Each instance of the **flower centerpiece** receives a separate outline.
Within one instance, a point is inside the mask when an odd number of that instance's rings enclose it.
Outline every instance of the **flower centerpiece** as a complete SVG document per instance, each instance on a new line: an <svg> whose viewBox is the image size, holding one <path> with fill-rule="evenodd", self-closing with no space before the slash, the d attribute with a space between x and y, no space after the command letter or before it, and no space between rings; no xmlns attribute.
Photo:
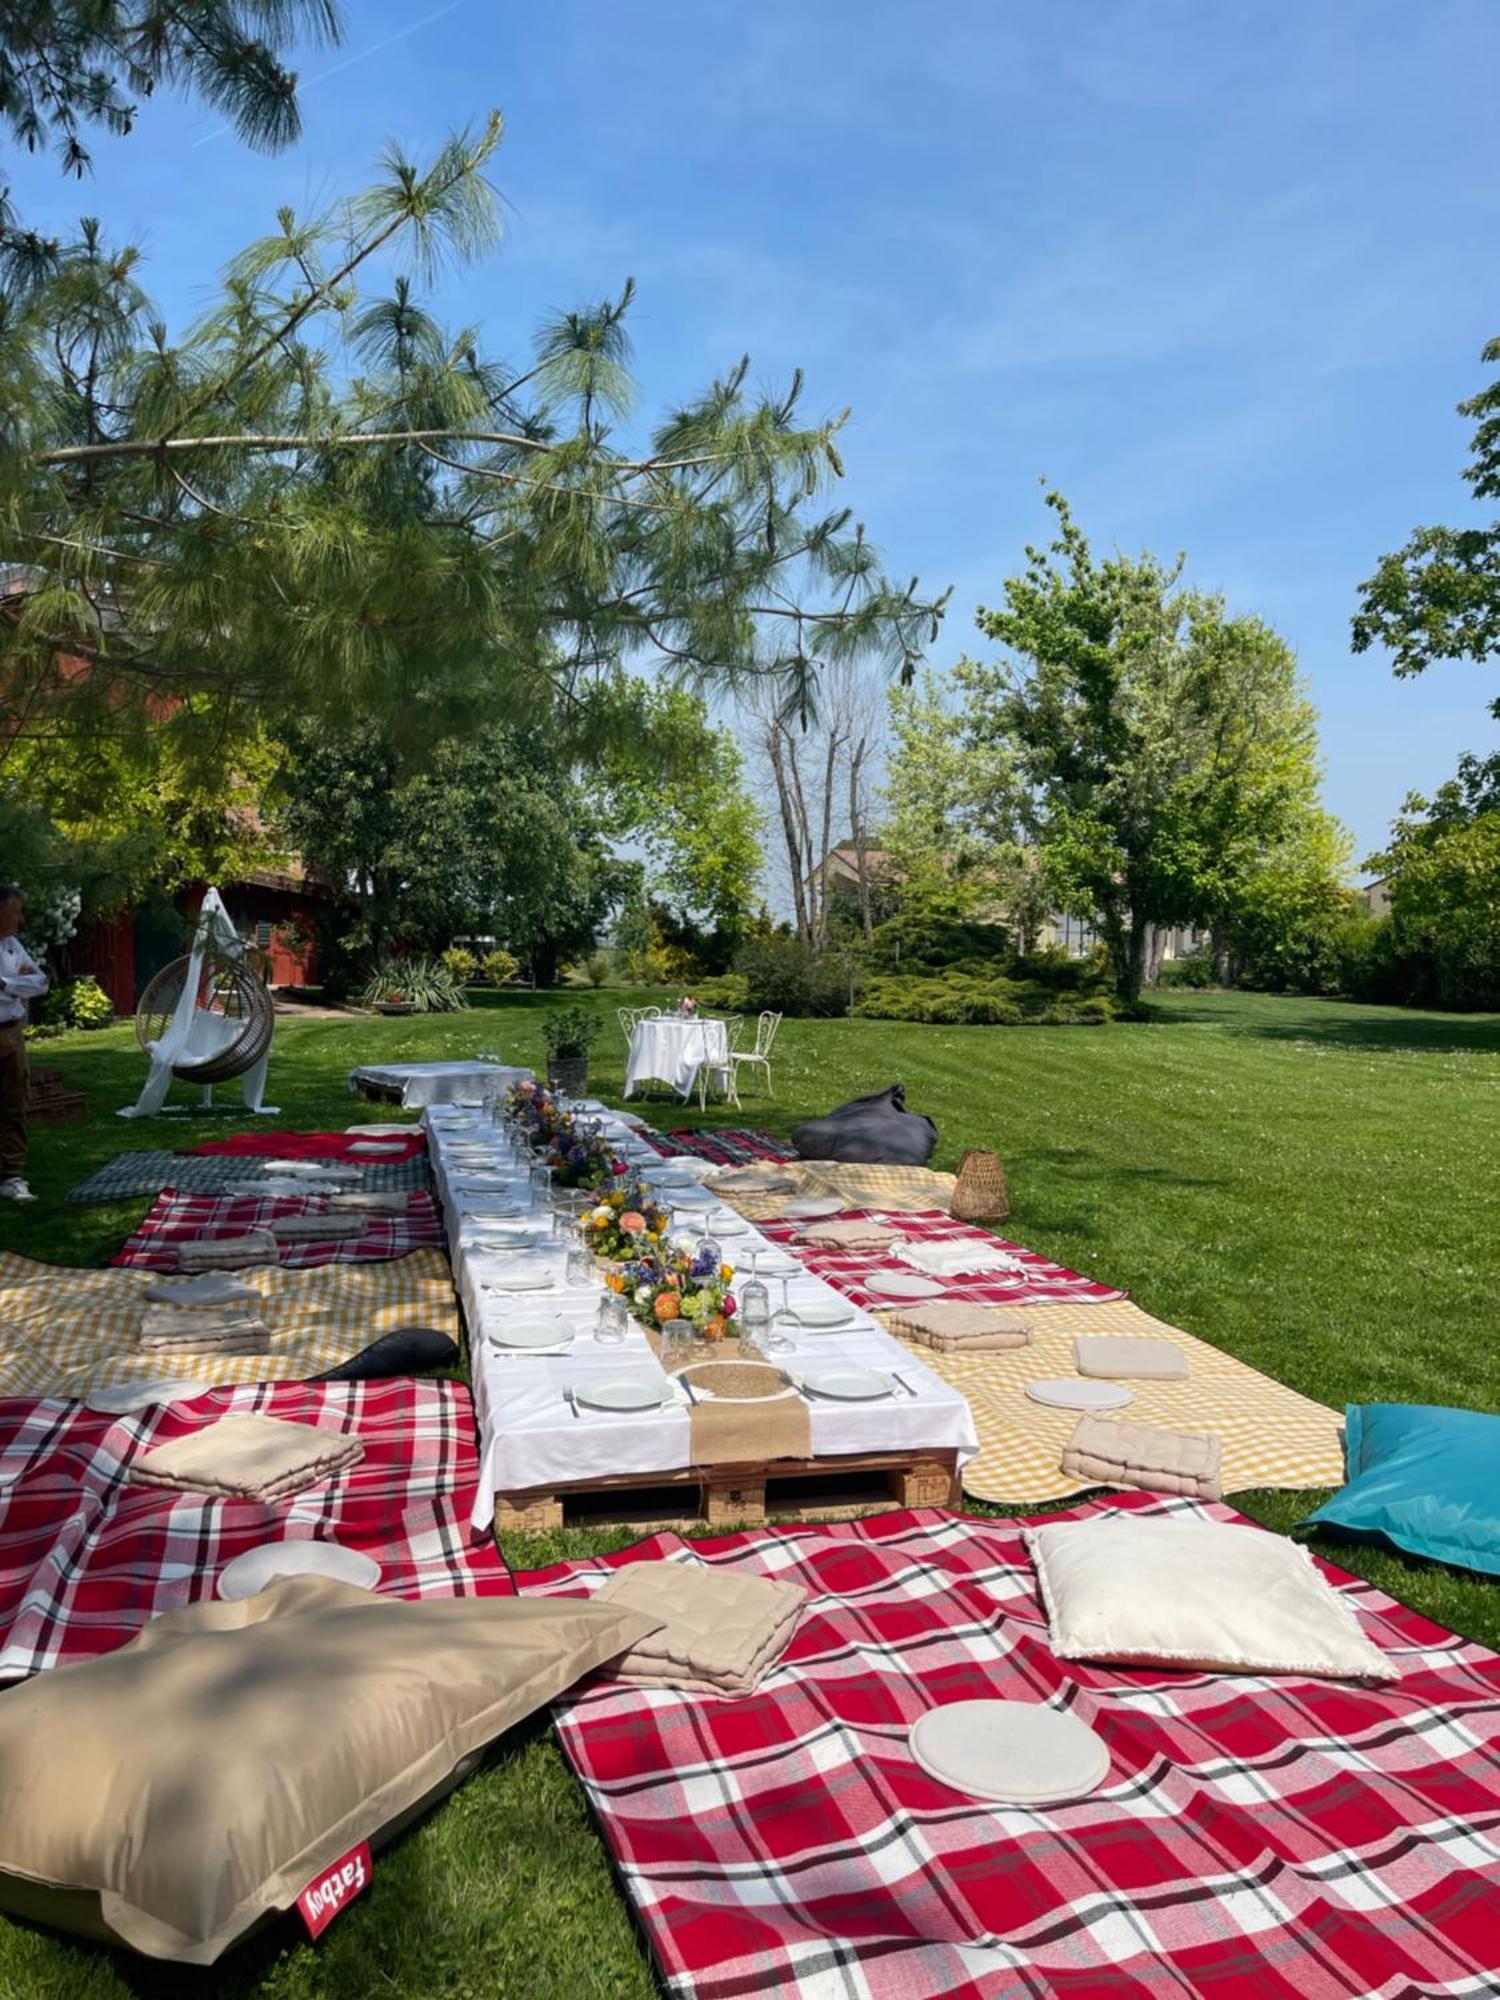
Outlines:
<svg viewBox="0 0 1500 2000"><path fill-rule="evenodd" d="M718 1261L712 1249L691 1250L662 1241L613 1271L606 1282L624 1296L632 1313L646 1325L663 1331L679 1320L687 1323L697 1339L713 1345L738 1336L737 1302L731 1289L733 1268Z"/></svg>
<svg viewBox="0 0 1500 2000"><path fill-rule="evenodd" d="M534 1083L524 1082L511 1089L506 1103L526 1139L553 1170L554 1186L594 1189L602 1187L626 1172L625 1163L617 1160L602 1137L582 1131L580 1121L570 1112L560 1111L554 1098Z"/></svg>
<svg viewBox="0 0 1500 2000"><path fill-rule="evenodd" d="M691 1018L697 1014L699 1004L695 996L685 995L680 1002L680 1013L685 1017Z"/></svg>
<svg viewBox="0 0 1500 2000"><path fill-rule="evenodd" d="M596 1257L609 1262L631 1262L652 1254L664 1243L669 1221L668 1211L659 1205L640 1181L618 1174L613 1185L602 1191L598 1204L583 1215L581 1227L585 1244Z"/></svg>

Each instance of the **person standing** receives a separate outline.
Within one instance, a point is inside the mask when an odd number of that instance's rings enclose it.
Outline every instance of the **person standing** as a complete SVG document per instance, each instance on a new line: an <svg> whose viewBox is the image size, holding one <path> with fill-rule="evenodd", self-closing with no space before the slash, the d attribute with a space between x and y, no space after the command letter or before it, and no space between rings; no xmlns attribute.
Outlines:
<svg viewBox="0 0 1500 2000"><path fill-rule="evenodd" d="M28 1002L47 993L49 980L23 947L18 935L22 912L21 891L0 883L0 1198L24 1203L35 1199L24 1177L27 1154L26 1108L28 1065L24 1036Z"/></svg>

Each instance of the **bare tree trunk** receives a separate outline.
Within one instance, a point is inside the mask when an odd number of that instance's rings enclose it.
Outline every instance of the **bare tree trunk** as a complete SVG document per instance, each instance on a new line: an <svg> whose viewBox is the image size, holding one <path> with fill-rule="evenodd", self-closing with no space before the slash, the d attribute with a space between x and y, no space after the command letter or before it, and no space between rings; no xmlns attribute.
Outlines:
<svg viewBox="0 0 1500 2000"><path fill-rule="evenodd" d="M869 735L861 733L851 745L848 767L848 791L852 839L855 853L858 900L862 932L867 943L873 940L873 923L871 885L869 875L868 836L865 815L866 802L863 790L864 771L871 746Z"/></svg>
<svg viewBox="0 0 1500 2000"><path fill-rule="evenodd" d="M1211 931L1211 947L1214 983L1225 988L1233 982L1233 971L1229 938L1227 930L1222 924L1215 924Z"/></svg>
<svg viewBox="0 0 1500 2000"><path fill-rule="evenodd" d="M1145 968L1145 983L1154 988L1158 984L1169 933L1165 928L1151 924L1147 929Z"/></svg>
<svg viewBox="0 0 1500 2000"><path fill-rule="evenodd" d="M803 860L803 851L792 781L787 768L789 748L781 722L774 718L765 723L764 742L774 777L791 882L796 930L799 938L808 942L811 934L807 903L808 873Z"/></svg>

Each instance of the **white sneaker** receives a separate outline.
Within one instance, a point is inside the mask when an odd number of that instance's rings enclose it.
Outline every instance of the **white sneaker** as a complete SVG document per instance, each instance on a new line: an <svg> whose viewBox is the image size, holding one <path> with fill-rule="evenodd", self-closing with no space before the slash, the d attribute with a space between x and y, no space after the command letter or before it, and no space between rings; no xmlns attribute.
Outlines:
<svg viewBox="0 0 1500 2000"><path fill-rule="evenodd" d="M13 1176L0 1181L0 1199L23 1203L37 1200L23 1177Z"/></svg>

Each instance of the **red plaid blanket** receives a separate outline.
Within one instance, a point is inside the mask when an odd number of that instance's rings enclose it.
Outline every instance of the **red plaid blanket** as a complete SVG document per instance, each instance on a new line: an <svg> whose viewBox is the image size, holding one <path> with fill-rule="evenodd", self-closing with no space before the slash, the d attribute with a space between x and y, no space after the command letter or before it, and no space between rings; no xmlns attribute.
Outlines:
<svg viewBox="0 0 1500 2000"><path fill-rule="evenodd" d="M229 1238L269 1224L275 1218L320 1214L327 1208L327 1196L199 1196L166 1189L110 1262L115 1265L166 1271L176 1270L176 1243L193 1238ZM369 1215L359 1236L289 1241L279 1245L279 1263L285 1268L309 1268L333 1262L390 1260L419 1249L445 1247L444 1230L432 1195L419 1193L409 1196L407 1211L400 1216Z"/></svg>
<svg viewBox="0 0 1500 2000"><path fill-rule="evenodd" d="M116 1418L90 1412L77 1402L0 1400L0 1677L8 1678L93 1657L121 1646L155 1616L213 1594L218 1571L228 1560L267 1541L326 1539L369 1553L382 1564L381 1593L407 1598L511 1594L512 1586L492 1540L468 1528L479 1473L469 1390L453 1382L401 1379L363 1384L269 1384L209 1389L192 1401ZM217 1501L126 1484L127 1466L141 1453L223 1417L256 1412L358 1435L366 1445L363 1461L337 1478L273 1505Z"/></svg>
<svg viewBox="0 0 1500 2000"><path fill-rule="evenodd" d="M766 1160L793 1161L799 1157L788 1143L762 1131L751 1130L701 1131L684 1128L664 1134L646 1127L638 1135L665 1156L683 1153L717 1165L738 1166Z"/></svg>
<svg viewBox="0 0 1500 2000"><path fill-rule="evenodd" d="M994 1271L937 1280L945 1298L990 1305L1117 1301L1129 1296L1124 1292L1092 1281L1017 1244L996 1237L938 1211L892 1214L889 1224L903 1236L916 1241L942 1243L972 1241L977 1251L1011 1253L1024 1267L1018 1272ZM804 1265L864 1310L889 1311L901 1302L868 1290L868 1279L877 1272L922 1276L914 1267L885 1252L831 1251L796 1240L809 1223L795 1220L771 1220L757 1225L770 1240L793 1247ZM881 1215L881 1210L842 1211L839 1220Z"/></svg>
<svg viewBox="0 0 1500 2000"><path fill-rule="evenodd" d="M752 1698L721 1702L597 1680L557 1710L563 1747L587 1789L671 1993L706 2000L744 2000L765 1993L829 2000L1419 2000L1500 1994L1500 1655L1461 1641L1365 1584L1323 1565L1377 1644L1400 1658L1404 1678L1387 1686L1078 1667L1055 1659L1018 1523L921 1511L833 1525L760 1530L692 1545L694 1558L803 1583L810 1600L787 1656ZM910 1724L933 1704L995 1696L1068 1706L1104 1734L1113 1755L1109 1778L1089 1800L1043 1810L982 1805L923 1774L906 1747ZM664 1534L616 1556L518 1576L522 1592L578 1593L620 1563L689 1554L679 1538ZM1133 1494L1048 1519L1126 1508L1237 1519L1229 1509Z"/></svg>
<svg viewBox="0 0 1500 2000"><path fill-rule="evenodd" d="M350 1148L363 1137L360 1133L273 1131L257 1130L179 1150L191 1155L262 1157L307 1160L347 1161L352 1164L368 1164L374 1156L351 1153ZM382 1161L399 1161L413 1158L426 1151L425 1133L415 1126L409 1135L381 1137L381 1145L389 1143L401 1149L379 1154Z"/></svg>

